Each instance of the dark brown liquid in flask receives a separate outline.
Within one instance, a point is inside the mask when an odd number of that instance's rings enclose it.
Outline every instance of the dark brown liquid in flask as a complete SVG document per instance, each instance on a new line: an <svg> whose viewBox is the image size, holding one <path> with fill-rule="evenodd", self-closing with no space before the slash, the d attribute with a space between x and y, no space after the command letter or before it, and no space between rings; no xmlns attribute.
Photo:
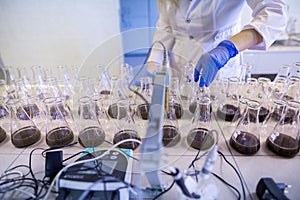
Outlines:
<svg viewBox="0 0 300 200"><path fill-rule="evenodd" d="M113 142L115 144L126 139L135 139L141 141L141 139L136 131L132 130L122 130L120 131L114 135ZM131 142L124 142L117 147L122 148L135 150L139 145L139 143L134 141L129 141Z"/></svg>
<svg viewBox="0 0 300 200"><path fill-rule="evenodd" d="M139 117L140 117L144 120L148 120L149 110L149 109L146 104L141 104L137 106L137 112L139 113Z"/></svg>
<svg viewBox="0 0 300 200"><path fill-rule="evenodd" d="M258 138L253 134L248 132L241 131L240 133L236 132L231 136L230 141L230 145L237 151L242 154L251 155L256 153L260 148L260 142Z"/></svg>
<svg viewBox="0 0 300 200"><path fill-rule="evenodd" d="M74 137L73 131L68 127L66 126L63 126L55 128L48 132L46 138L46 142L50 147L61 146L71 143L73 141Z"/></svg>
<svg viewBox="0 0 300 200"><path fill-rule="evenodd" d="M180 142L181 136L179 133L179 129L174 126L170 125L164 125L163 128L163 137L162 141L164 146L166 147L170 147L174 146Z"/></svg>
<svg viewBox="0 0 300 200"><path fill-rule="evenodd" d="M299 151L299 141L285 134L281 133L277 134L278 133L273 133L267 138L266 142L267 146L270 150L278 155L285 157L291 157L289 158L296 156Z"/></svg>
<svg viewBox="0 0 300 200"><path fill-rule="evenodd" d="M115 104L110 105L108 109L108 114L111 118L116 119L117 119L118 115L118 107L117 103L113 103ZM123 118L126 116L126 110L122 108L120 108L120 116L118 117Z"/></svg>
<svg viewBox="0 0 300 200"><path fill-rule="evenodd" d="M226 121L232 121L237 119L240 115L240 108L237 107L233 105L226 104L222 107L219 107L217 111L217 116L221 119L225 120Z"/></svg>
<svg viewBox="0 0 300 200"><path fill-rule="evenodd" d="M86 147L84 148L92 147L96 147L100 145L104 142L105 138L105 134L103 130L101 128L94 126L96 127L88 127L83 130L79 133L78 140L81 146Z"/></svg>
<svg viewBox="0 0 300 200"><path fill-rule="evenodd" d="M7 136L6 137L6 132L1 126L0 128L0 142L4 141L5 140Z"/></svg>
<svg viewBox="0 0 300 200"><path fill-rule="evenodd" d="M13 145L19 148L26 147L31 145L35 143L40 140L41 136L39 129L38 129L34 126L29 126L18 129L17 131L13 132L11 138Z"/></svg>
<svg viewBox="0 0 300 200"><path fill-rule="evenodd" d="M190 146L198 150L204 150L208 149L213 146L215 141L214 136L210 133L208 129L202 128L196 128L192 130L191 130L188 135L187 137L187 141Z"/></svg>
<svg viewBox="0 0 300 200"><path fill-rule="evenodd" d="M261 107L259 111L258 116L259 122L263 122L266 118L269 113L269 110L267 108L263 107ZM256 110L252 110L249 113L250 115L250 119L253 123L256 120L257 112Z"/></svg>

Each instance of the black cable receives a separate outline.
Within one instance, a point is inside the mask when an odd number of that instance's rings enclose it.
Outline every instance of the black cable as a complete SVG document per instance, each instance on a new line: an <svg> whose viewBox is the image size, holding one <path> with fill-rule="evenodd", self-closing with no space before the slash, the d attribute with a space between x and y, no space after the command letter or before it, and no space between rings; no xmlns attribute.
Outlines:
<svg viewBox="0 0 300 200"><path fill-rule="evenodd" d="M159 198L161 196L167 192L174 186L175 182L175 179L170 186L168 187L170 188L168 188L153 198L153 200L155 200Z"/></svg>
<svg viewBox="0 0 300 200"><path fill-rule="evenodd" d="M238 200L242 199L241 198L241 195L237 188L236 188L232 185L230 184L218 175L212 172L212 174L222 182L234 190L238 195Z"/></svg>
<svg viewBox="0 0 300 200"><path fill-rule="evenodd" d="M231 166L233 168L237 175L240 181L242 187L243 195L244 199L246 199L246 195L244 185L241 177L239 173L235 167L228 161L222 152L218 151L218 152L225 161L225 162Z"/></svg>

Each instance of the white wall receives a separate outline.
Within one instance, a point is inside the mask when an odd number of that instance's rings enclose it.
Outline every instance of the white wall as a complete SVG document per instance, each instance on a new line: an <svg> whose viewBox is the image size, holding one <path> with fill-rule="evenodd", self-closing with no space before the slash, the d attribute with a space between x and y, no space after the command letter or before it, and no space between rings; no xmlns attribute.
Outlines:
<svg viewBox="0 0 300 200"><path fill-rule="evenodd" d="M0 54L5 65L29 67L33 65L39 65L53 68L59 65L70 65L85 66L80 70L93 76L96 71L95 65L100 64L105 65L110 64L114 59L114 64L110 65L112 71L119 66L121 61L116 58L122 59L122 44L119 36L119 0L0 0ZM102 55L95 56L95 48L97 53Z"/></svg>

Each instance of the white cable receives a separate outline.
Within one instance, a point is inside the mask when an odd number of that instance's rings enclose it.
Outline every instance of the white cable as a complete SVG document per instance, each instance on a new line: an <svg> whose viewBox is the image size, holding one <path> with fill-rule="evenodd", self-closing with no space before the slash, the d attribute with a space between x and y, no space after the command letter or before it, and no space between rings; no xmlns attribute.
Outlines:
<svg viewBox="0 0 300 200"><path fill-rule="evenodd" d="M35 195L28 192L27 191L16 188L15 190L19 192L23 193L33 198L34 199L36 199L36 196Z"/></svg>
<svg viewBox="0 0 300 200"><path fill-rule="evenodd" d="M21 177L21 178L23 177L23 173L20 171L10 171L9 173L5 172L1 175L0 179L0 183L1 182L3 178L7 177L7 178L11 175L15 174L20 175L13 178L16 178ZM11 182L13 183L7 183L3 185L0 186L0 190L4 188L4 189L11 186L15 184L15 182Z"/></svg>
<svg viewBox="0 0 300 200"><path fill-rule="evenodd" d="M134 139L126 139L117 143L107 150L102 154L97 157L90 159L83 160L72 163L66 166L58 172L51 184L44 198L43 199L47 200L50 193L52 188L53 188L55 182L56 184L56 192L58 192L59 188L59 183L58 185L60 175L66 170L71 167L76 165L84 163L89 162L95 161L102 158L103 157L112 150L117 147L121 144L125 143L126 142L136 142L140 144L141 144L141 141Z"/></svg>

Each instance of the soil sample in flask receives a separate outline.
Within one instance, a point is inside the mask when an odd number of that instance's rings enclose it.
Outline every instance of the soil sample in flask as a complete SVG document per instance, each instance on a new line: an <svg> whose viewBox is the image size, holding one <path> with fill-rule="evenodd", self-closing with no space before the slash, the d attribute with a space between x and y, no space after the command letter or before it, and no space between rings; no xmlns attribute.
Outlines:
<svg viewBox="0 0 300 200"><path fill-rule="evenodd" d="M163 125L163 135L162 142L165 147L170 147L174 146L179 143L181 139L181 135L179 131L179 126L178 122L175 108L173 103L171 102L170 101L169 108L169 109L165 115L165 117Z"/></svg>
<svg viewBox="0 0 300 200"><path fill-rule="evenodd" d="M256 153L260 148L260 136L261 126L259 123L259 118L258 114L259 112L260 106L259 102L252 100L248 100L247 103L246 111L245 112L239 121L237 126L230 139L230 145L238 152L242 154L248 155L252 155ZM249 113L256 113L256 117L255 118Z"/></svg>
<svg viewBox="0 0 300 200"><path fill-rule="evenodd" d="M139 92L143 99L139 96L138 95L137 103L136 114L139 118L140 119L144 120L148 120L149 110L149 106L151 106L146 104L150 102L151 102L152 92L152 81L150 77L141 77L140 80L140 85Z"/></svg>
<svg viewBox="0 0 300 200"><path fill-rule="evenodd" d="M118 113L115 131L113 142L115 144L120 142L126 139L133 139L141 141L141 139L137 131L136 126L136 125L133 120L130 111L129 105L129 100L119 100L117 104ZM135 141L128 141L118 145L119 148L123 148L135 150L139 145L139 143Z"/></svg>
<svg viewBox="0 0 300 200"><path fill-rule="evenodd" d="M287 157L294 157L299 151L299 120L300 102L298 101L289 101L286 106L286 110L282 117L275 126L271 133L267 139L266 142L267 146L271 151L280 156Z"/></svg>
<svg viewBox="0 0 300 200"><path fill-rule="evenodd" d="M79 108L80 112L79 117L79 121L77 122L79 134L78 136L78 140L82 147L89 148L96 147L102 144L105 140L105 133L101 126L99 119L98 121L97 113L97 109L100 109L97 105L93 103L92 98L86 96L79 99L79 103L80 107Z"/></svg>
<svg viewBox="0 0 300 200"><path fill-rule="evenodd" d="M125 98L120 88L121 88L120 85L121 83L118 77L116 76L112 76L111 79L111 85L112 87L110 95L110 101L108 109L108 113L111 118L116 119L119 117L121 117L122 118L126 116L126 111L123 107L121 108L118 107L118 101L120 100L124 100ZM119 112L121 113L118 113Z"/></svg>
<svg viewBox="0 0 300 200"><path fill-rule="evenodd" d="M71 143L74 139L74 134L69 125L71 119L68 119L67 116L69 116L63 102L62 102L60 98L52 97L50 97L43 100L46 110L46 143L51 147L58 146L62 146Z"/></svg>
<svg viewBox="0 0 300 200"><path fill-rule="evenodd" d="M181 118L183 115L183 105L180 92L179 78L177 77L172 77L171 80L169 92L168 98L169 96L169 104L172 105L175 111L176 116L177 120L181 119Z"/></svg>
<svg viewBox="0 0 300 200"><path fill-rule="evenodd" d="M239 104L239 96L237 92L238 85L239 83L239 79L235 77L232 77L228 79L228 82L226 90L226 95L224 100L219 106L217 110L217 117L225 121L235 121L239 118L241 114Z"/></svg>
<svg viewBox="0 0 300 200"><path fill-rule="evenodd" d="M13 145L19 148L26 147L31 145L39 141L41 137L41 135L40 131L35 124L34 119L33 121L32 116L28 116L26 111L24 110L24 106L19 99L11 99L8 101L8 105L10 113L10 120L11 140ZM26 114L26 120L20 119L18 115L20 111L24 114Z"/></svg>
<svg viewBox="0 0 300 200"><path fill-rule="evenodd" d="M191 129L188 134L187 137L187 141L188 145L195 149L200 150L205 150L211 148L215 143L215 136L210 132L211 128L211 102L209 98L207 97L202 97L202 98L198 100L197 107L193 116Z"/></svg>
<svg viewBox="0 0 300 200"><path fill-rule="evenodd" d="M0 129L0 143L6 139L7 135L6 136L6 132L1 126Z"/></svg>

